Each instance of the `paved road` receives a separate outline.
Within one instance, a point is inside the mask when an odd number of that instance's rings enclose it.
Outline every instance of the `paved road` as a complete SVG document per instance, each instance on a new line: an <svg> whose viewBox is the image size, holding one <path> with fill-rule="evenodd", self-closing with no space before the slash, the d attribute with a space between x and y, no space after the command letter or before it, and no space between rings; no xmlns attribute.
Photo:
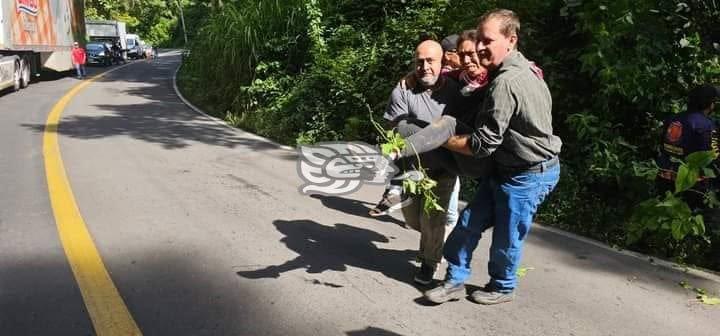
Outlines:
<svg viewBox="0 0 720 336"><path fill-rule="evenodd" d="M62 157L79 209L119 292L144 335L717 335L720 309L695 303L694 295L676 284L682 280L710 291L720 291L719 283L665 269L539 228L532 232L523 265L533 268L521 280L516 302L492 307L477 306L466 299L433 307L421 300L422 289L411 284L418 234L402 227L402 218L369 219L364 215L381 190L372 186L346 197L300 196L294 153L239 130L224 127L186 108L172 90L172 76L180 58L175 52L152 62L137 62L104 77L81 91L66 108L59 130ZM45 120L54 102L76 82L70 78L34 84L29 90L0 97L0 297L0 335L90 335L95 333L61 246L48 198L41 146ZM485 239L476 253L473 284L479 286L486 282L485 268L488 243Z"/></svg>
<svg viewBox="0 0 720 336"><path fill-rule="evenodd" d="M61 96L79 82L73 78L62 78L55 76L46 78L17 93L1 92L0 99L0 335L52 335L61 330L64 335L88 335L92 327L59 240L52 211L49 203L42 152L42 135L38 130L45 122L52 107ZM101 69L89 68L90 73L95 73Z"/></svg>

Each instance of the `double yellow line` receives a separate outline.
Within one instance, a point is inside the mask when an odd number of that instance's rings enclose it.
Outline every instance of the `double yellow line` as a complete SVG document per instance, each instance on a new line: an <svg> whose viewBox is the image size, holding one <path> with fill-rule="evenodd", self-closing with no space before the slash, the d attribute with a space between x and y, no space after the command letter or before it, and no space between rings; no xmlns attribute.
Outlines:
<svg viewBox="0 0 720 336"><path fill-rule="evenodd" d="M43 152L50 199L60 239L69 263L82 295L86 307L97 335L108 335L129 336L142 335L113 282L92 239L78 208L64 168L58 143L57 131L62 113L74 96L94 81L100 78L109 72L121 69L119 67L91 78L74 87L56 103L49 114L43 136Z"/></svg>

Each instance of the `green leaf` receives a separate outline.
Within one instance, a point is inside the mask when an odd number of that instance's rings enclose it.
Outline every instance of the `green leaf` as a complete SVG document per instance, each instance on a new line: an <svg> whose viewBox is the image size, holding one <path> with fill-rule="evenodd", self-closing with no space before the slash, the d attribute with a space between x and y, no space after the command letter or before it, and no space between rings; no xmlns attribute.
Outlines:
<svg viewBox="0 0 720 336"><path fill-rule="evenodd" d="M519 267L516 272L516 276L521 277L523 277L527 275L527 272L535 269L532 267Z"/></svg>
<svg viewBox="0 0 720 336"><path fill-rule="evenodd" d="M700 152L695 152L688 155L686 159L687 164L690 169L700 169L708 166L712 161L716 159L717 155L714 151L698 151Z"/></svg>
<svg viewBox="0 0 720 336"><path fill-rule="evenodd" d="M433 209L431 209L435 211L439 211L442 212L446 210L436 201L438 200L433 200L432 207L433 205Z"/></svg>
<svg viewBox="0 0 720 336"><path fill-rule="evenodd" d="M390 154L391 153L394 146L390 145L392 144L385 143L383 144L381 144L381 149L382 155L384 155L386 156Z"/></svg>
<svg viewBox="0 0 720 336"><path fill-rule="evenodd" d="M702 303L708 305L720 305L720 298L716 297L710 297L706 295L701 295L699 298Z"/></svg>
<svg viewBox="0 0 720 336"><path fill-rule="evenodd" d="M686 230L684 225L684 221L678 220L674 220L671 225L671 233L673 238L677 241L681 240L685 237L686 233Z"/></svg>
<svg viewBox="0 0 720 336"><path fill-rule="evenodd" d="M693 234L698 236L706 234L705 233L705 225L703 216L700 213L693 218L694 225L695 224L692 229Z"/></svg>
<svg viewBox="0 0 720 336"><path fill-rule="evenodd" d="M432 189L437 186L437 182L429 178L424 178L424 179L420 181L420 183L423 189L429 190Z"/></svg>
<svg viewBox="0 0 720 336"><path fill-rule="evenodd" d="M678 171L675 183L675 193L680 193L689 189L696 184L699 174L698 169L692 169L685 165L681 165L678 170Z"/></svg>
<svg viewBox="0 0 720 336"><path fill-rule="evenodd" d="M417 194L417 182L408 179L404 179L406 180L403 180L403 184L404 190L412 194Z"/></svg>
<svg viewBox="0 0 720 336"><path fill-rule="evenodd" d="M436 211L444 211L444 209L437 203L437 199L432 197L428 197L426 194L423 198L424 201L423 206L424 212L429 215L433 212Z"/></svg>
<svg viewBox="0 0 720 336"><path fill-rule="evenodd" d="M670 195L666 195L664 200L660 202L658 202L656 206L659 207L667 207L672 208L676 207L681 200L673 195L671 193Z"/></svg>

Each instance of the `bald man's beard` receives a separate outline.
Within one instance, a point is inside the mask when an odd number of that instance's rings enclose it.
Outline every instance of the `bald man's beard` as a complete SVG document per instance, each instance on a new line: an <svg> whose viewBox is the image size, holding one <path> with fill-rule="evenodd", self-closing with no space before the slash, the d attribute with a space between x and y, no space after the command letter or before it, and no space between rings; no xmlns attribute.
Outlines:
<svg viewBox="0 0 720 336"><path fill-rule="evenodd" d="M419 83L425 87L426 88L430 88L434 86L437 82L440 76L436 75L427 74L423 76L418 78Z"/></svg>

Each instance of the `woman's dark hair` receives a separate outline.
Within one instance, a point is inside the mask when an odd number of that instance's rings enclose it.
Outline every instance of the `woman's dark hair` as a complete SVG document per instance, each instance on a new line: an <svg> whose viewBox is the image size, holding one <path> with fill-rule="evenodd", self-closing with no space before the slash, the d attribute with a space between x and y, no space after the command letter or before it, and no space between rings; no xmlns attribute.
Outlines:
<svg viewBox="0 0 720 336"><path fill-rule="evenodd" d="M460 45L465 41L472 41L474 44L477 40L477 30L475 29L469 29L471 30L466 30L462 32L459 36L457 43L457 47L459 50Z"/></svg>
<svg viewBox="0 0 720 336"><path fill-rule="evenodd" d="M714 102L720 97L720 89L714 86L705 84L707 85L702 85L691 90L688 95L688 109L691 111L702 111L708 108Z"/></svg>

